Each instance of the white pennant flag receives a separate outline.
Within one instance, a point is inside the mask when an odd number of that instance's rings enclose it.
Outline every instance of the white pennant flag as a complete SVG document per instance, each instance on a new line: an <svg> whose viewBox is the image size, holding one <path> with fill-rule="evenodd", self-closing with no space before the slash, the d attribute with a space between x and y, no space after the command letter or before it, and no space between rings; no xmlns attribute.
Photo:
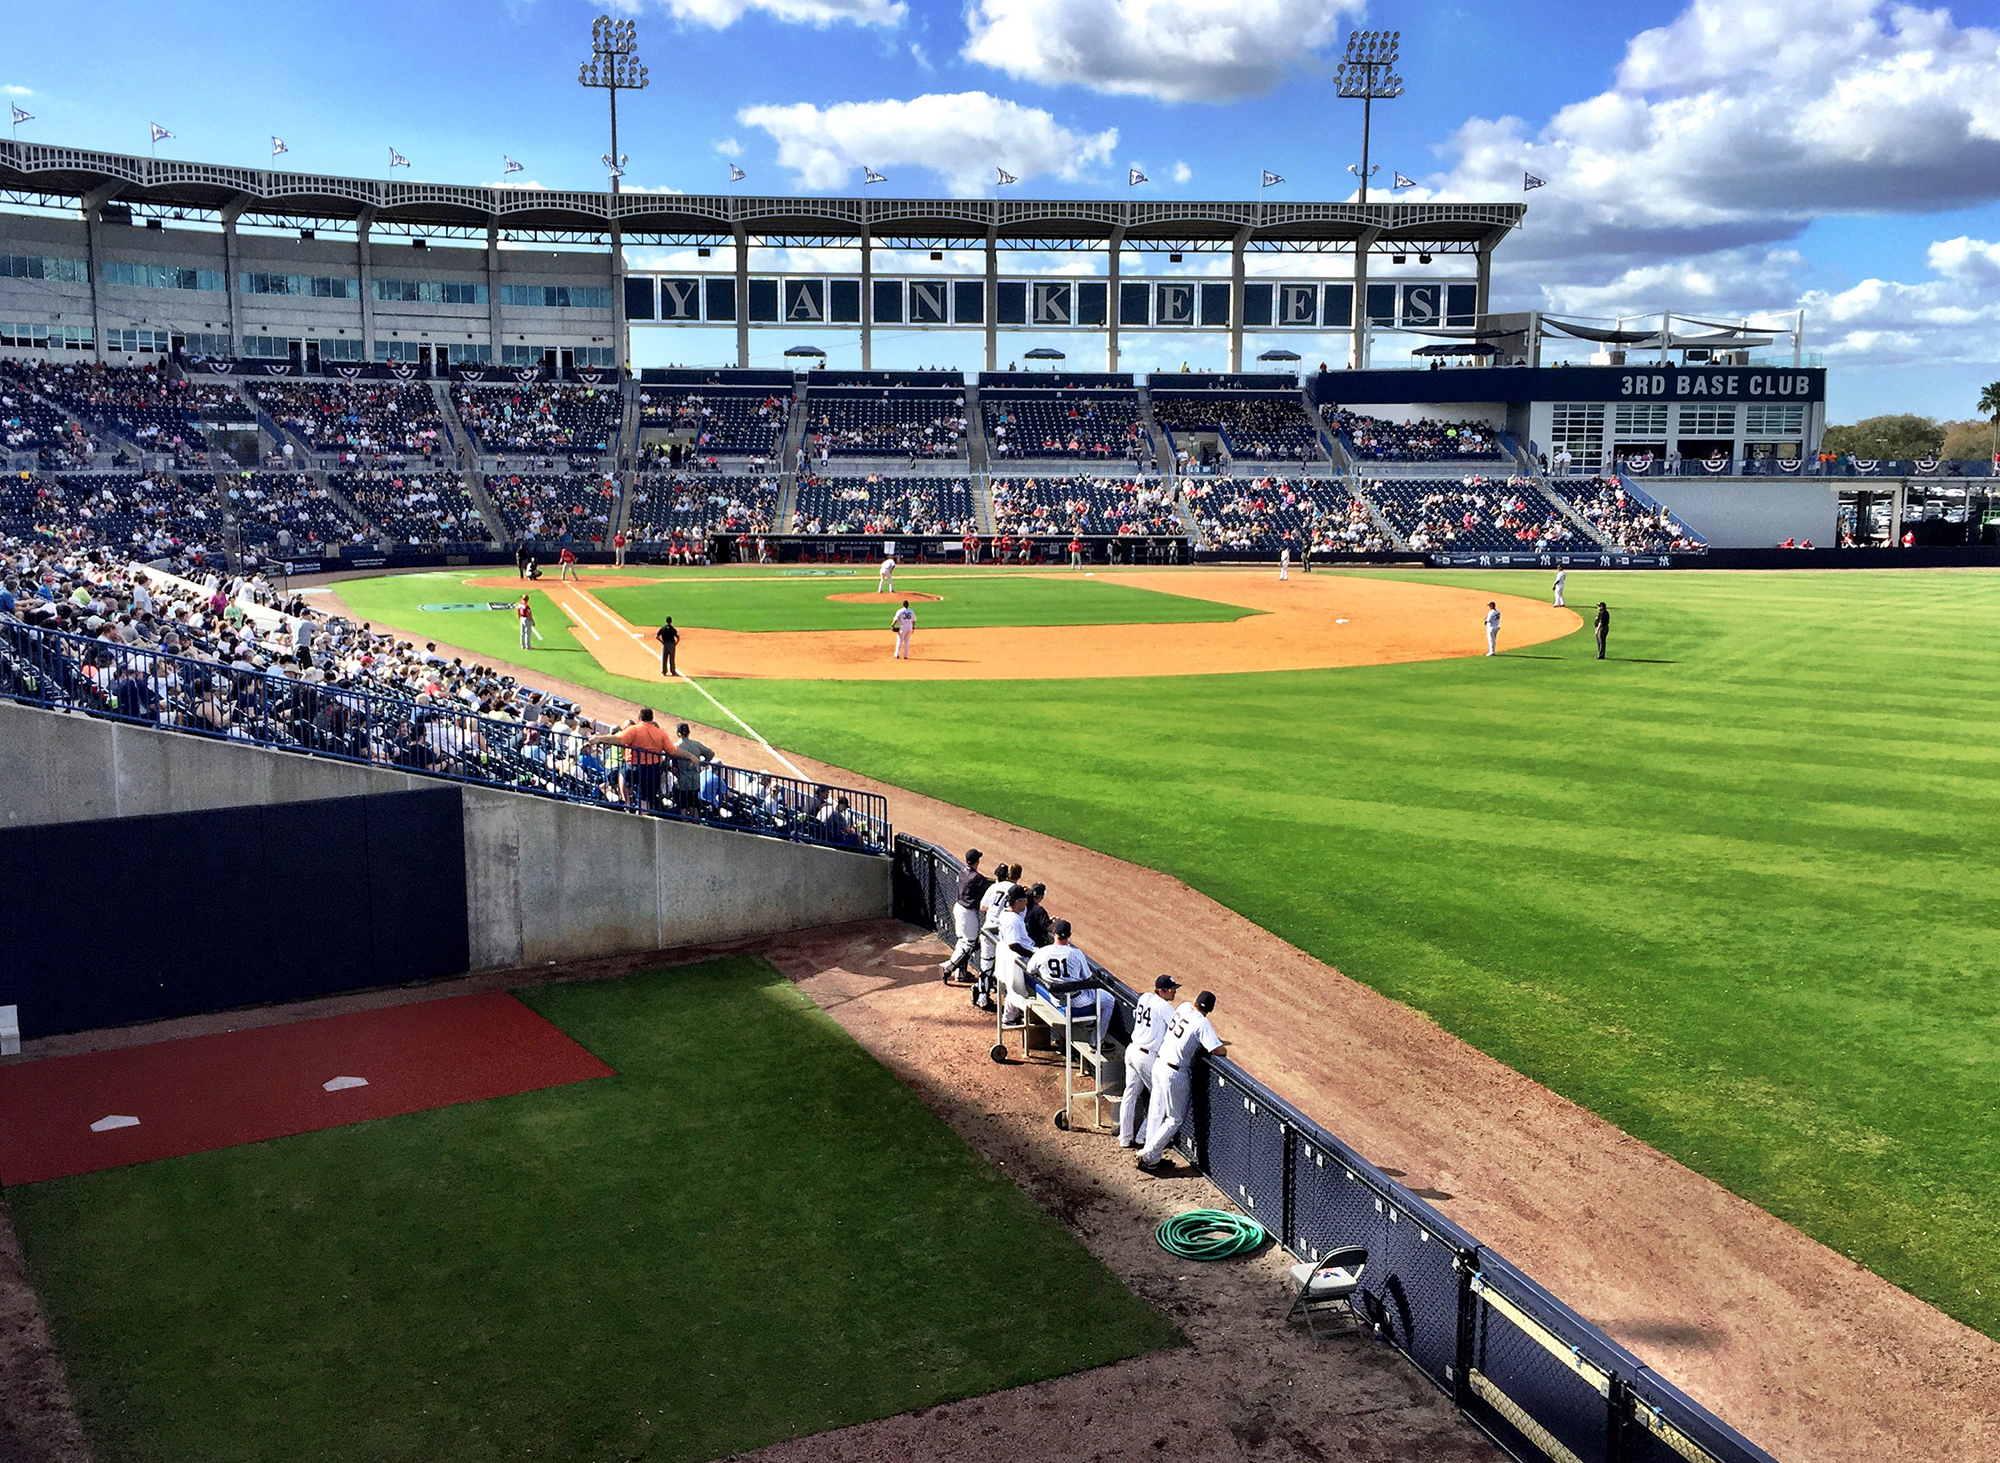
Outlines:
<svg viewBox="0 0 2000 1463"><path fill-rule="evenodd" d="M864 165L864 185L883 183L887 181L885 176Z"/></svg>
<svg viewBox="0 0 2000 1463"><path fill-rule="evenodd" d="M1265 168L1262 172L1262 181L1261 186L1267 188L1285 181L1283 177Z"/></svg>
<svg viewBox="0 0 2000 1463"><path fill-rule="evenodd" d="M1128 168L1128 186L1137 186L1148 181L1147 177L1137 166Z"/></svg>
<svg viewBox="0 0 2000 1463"><path fill-rule="evenodd" d="M1524 178L1523 191L1530 191L1545 186L1545 180L1531 173L1524 172Z"/></svg>
<svg viewBox="0 0 2000 1463"><path fill-rule="evenodd" d="M1011 185L1018 182L1018 178L1002 168L996 166L997 180L999 185Z"/></svg>
<svg viewBox="0 0 2000 1463"><path fill-rule="evenodd" d="M12 107L12 120L15 125L34 120L34 116L16 105Z"/></svg>
<svg viewBox="0 0 2000 1463"><path fill-rule="evenodd" d="M503 154L503 161L504 165L503 176L509 175L523 170L523 165Z"/></svg>
<svg viewBox="0 0 2000 1463"><path fill-rule="evenodd" d="M1415 180L1409 178L1398 170L1394 175L1394 188L1398 190L1416 186Z"/></svg>
<svg viewBox="0 0 2000 1463"><path fill-rule="evenodd" d="M286 143L275 135L271 137L271 151L274 158L281 154L287 153L289 149Z"/></svg>
<svg viewBox="0 0 2000 1463"><path fill-rule="evenodd" d="M389 148L391 168L410 166L409 160L403 156L391 145Z"/></svg>
<svg viewBox="0 0 2000 1463"><path fill-rule="evenodd" d="M150 124L151 138L153 142L172 138L176 135L156 122Z"/></svg>
<svg viewBox="0 0 2000 1463"><path fill-rule="evenodd" d="M734 163L729 164L730 180L732 182L742 181L747 177L747 173Z"/></svg>

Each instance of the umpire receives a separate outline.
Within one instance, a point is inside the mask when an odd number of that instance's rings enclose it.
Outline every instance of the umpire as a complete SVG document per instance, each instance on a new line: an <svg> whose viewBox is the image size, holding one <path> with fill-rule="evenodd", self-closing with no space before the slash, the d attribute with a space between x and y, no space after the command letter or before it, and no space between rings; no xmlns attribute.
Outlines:
<svg viewBox="0 0 2000 1463"><path fill-rule="evenodd" d="M1607 606L1603 601L1597 604L1593 624L1596 646L1596 659L1605 660L1610 618Z"/></svg>

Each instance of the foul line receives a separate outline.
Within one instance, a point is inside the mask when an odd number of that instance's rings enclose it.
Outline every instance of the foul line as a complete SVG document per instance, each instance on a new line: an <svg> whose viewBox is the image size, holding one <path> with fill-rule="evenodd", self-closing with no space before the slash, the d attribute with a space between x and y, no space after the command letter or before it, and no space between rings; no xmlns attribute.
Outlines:
<svg viewBox="0 0 2000 1463"><path fill-rule="evenodd" d="M689 675L681 674L676 677L690 685L739 726L755 741L801 780L811 781L807 774L744 720ZM631 629L587 591L577 587L570 591L586 605L593 609L615 628L643 646L647 644L646 637Z"/></svg>

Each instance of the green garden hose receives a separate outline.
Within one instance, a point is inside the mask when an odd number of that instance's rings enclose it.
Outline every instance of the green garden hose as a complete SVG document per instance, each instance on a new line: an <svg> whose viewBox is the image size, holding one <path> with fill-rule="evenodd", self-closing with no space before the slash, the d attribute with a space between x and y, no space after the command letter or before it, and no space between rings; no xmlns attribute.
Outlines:
<svg viewBox="0 0 2000 1463"><path fill-rule="evenodd" d="M1156 1240L1162 1249L1180 1258L1205 1261L1225 1259L1253 1251L1265 1243L1268 1234L1262 1225L1244 1216L1215 1209L1196 1209L1164 1220L1156 1230Z"/></svg>

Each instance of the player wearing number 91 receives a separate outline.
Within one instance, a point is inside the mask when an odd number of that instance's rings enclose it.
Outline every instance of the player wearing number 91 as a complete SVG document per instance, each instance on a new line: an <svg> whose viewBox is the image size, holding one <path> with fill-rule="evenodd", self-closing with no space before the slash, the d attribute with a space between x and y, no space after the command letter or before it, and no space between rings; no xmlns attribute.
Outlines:
<svg viewBox="0 0 2000 1463"><path fill-rule="evenodd" d="M1138 1160L1139 1167L1150 1171L1159 1166L1165 1151L1180 1128L1189 1108L1195 1049L1213 1053L1226 1047L1208 1018L1217 1001L1212 992L1203 991L1192 1004L1183 1002L1175 1011L1152 1071L1148 1138Z"/></svg>

